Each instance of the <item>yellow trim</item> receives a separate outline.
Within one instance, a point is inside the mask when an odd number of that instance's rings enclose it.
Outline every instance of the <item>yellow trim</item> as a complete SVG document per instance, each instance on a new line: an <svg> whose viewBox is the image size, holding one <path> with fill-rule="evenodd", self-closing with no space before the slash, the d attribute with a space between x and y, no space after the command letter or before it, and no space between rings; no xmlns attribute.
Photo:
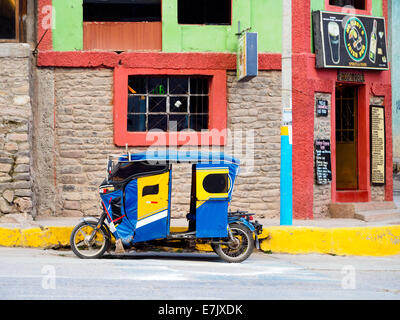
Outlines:
<svg viewBox="0 0 400 320"><path fill-rule="evenodd" d="M208 193L203 187L203 181L206 177L207 176L211 174L227 174L228 176L228 189L227 187L228 191L230 187L229 170L228 168L203 168L200 170L196 170L196 196L199 202L200 201L205 201L209 199L210 198L227 198L228 196L228 192L224 193Z"/></svg>
<svg viewBox="0 0 400 320"><path fill-rule="evenodd" d="M168 202L169 180L169 171L161 174L152 176L142 177L137 179L138 199L138 211L137 216L138 220L148 217L154 213L159 212L168 208ZM158 194L154 194L142 196L143 187L147 186L156 185L157 183L159 186L159 190Z"/></svg>
<svg viewBox="0 0 400 320"><path fill-rule="evenodd" d="M165 207L159 210L157 210L153 212L151 212L147 214L143 215L139 218L138 217L138 221L139 221L143 219L147 218L158 213L168 209L168 207Z"/></svg>
<svg viewBox="0 0 400 320"><path fill-rule="evenodd" d="M281 136L288 136L289 134L288 126L282 126L281 129Z"/></svg>
<svg viewBox="0 0 400 320"><path fill-rule="evenodd" d="M196 209L200 207L200 206L206 202L206 200L202 201L196 201Z"/></svg>

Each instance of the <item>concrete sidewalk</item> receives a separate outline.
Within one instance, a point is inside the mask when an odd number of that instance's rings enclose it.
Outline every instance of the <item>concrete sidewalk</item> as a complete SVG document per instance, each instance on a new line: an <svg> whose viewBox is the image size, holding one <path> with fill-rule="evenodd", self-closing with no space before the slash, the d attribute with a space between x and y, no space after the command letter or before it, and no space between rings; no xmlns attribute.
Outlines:
<svg viewBox="0 0 400 320"><path fill-rule="evenodd" d="M263 226L263 232L260 237L262 251L269 253L290 253L294 254L319 253L338 255L361 255L380 256L400 254L400 220L380 222L366 222L354 219L330 219L294 220L292 226L279 226L279 220L263 219L257 219ZM40 217L36 221L26 219L21 215L7 215L0 218L0 246L48 248L67 247L72 229L79 222L80 218L62 217ZM187 219L171 219L171 231L182 231L183 227L187 227ZM212 250L209 246L198 246L198 250Z"/></svg>

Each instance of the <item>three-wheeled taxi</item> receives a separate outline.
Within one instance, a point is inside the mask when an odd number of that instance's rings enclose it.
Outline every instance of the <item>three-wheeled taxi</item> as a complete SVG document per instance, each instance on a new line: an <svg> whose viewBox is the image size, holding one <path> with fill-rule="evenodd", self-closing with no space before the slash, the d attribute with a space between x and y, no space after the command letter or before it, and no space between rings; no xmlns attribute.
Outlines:
<svg viewBox="0 0 400 320"><path fill-rule="evenodd" d="M228 262L241 262L249 257L255 246L259 247L258 236L262 231L262 227L258 222L253 220L253 215L244 211L228 212L228 205L231 200L234 183L239 171L239 160L221 153L208 153L193 151L150 151L141 153L121 155L114 159L111 155L108 162L107 177L99 187L103 212L99 218L85 217L73 230L70 241L73 252L80 258L99 258L110 248L112 236L115 236L116 252L122 252L126 249L146 244L158 245L174 244L193 245L200 243L208 243L221 258ZM183 232L170 232L171 207L172 163L186 163L192 165L190 210L186 216L189 228Z"/></svg>

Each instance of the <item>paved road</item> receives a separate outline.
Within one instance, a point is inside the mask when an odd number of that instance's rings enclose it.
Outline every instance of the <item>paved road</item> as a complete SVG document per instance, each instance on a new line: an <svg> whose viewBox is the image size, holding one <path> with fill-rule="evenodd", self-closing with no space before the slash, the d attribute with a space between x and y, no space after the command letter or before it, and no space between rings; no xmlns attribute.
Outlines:
<svg viewBox="0 0 400 320"><path fill-rule="evenodd" d="M117 300L134 299L159 299L163 300L188 299L227 299L232 300L247 299L251 300L268 299L400 299L400 256L382 257L345 257L325 255L290 255L255 253L247 260L240 264L230 264L222 262L214 253L130 253L121 257L109 256L99 260L82 260L77 258L69 251L63 251L17 248L0 248L0 299L40 299L84 300L97 299Z"/></svg>

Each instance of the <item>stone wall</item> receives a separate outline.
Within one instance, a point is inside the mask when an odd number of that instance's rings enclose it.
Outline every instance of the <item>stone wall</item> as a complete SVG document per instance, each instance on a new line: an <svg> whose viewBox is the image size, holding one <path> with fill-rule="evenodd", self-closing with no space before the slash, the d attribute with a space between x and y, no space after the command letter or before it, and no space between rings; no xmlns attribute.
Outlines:
<svg viewBox="0 0 400 320"><path fill-rule="evenodd" d="M314 187L313 191L314 195L313 210L314 218L328 217L329 215L328 205L331 201L331 183L327 184L321 185L316 184L315 169L315 152L314 154ZM315 112L314 119L314 141L317 139L326 139L331 140L331 114L332 110L331 105L331 94L315 93L314 97L314 101L316 104L317 99L325 100L328 101L328 117L317 117ZM315 104L314 105L314 109L316 109Z"/></svg>
<svg viewBox="0 0 400 320"><path fill-rule="evenodd" d="M30 214L32 207L32 200L31 157L30 132L32 117L31 105L30 68L30 47L26 44L16 44L4 43L0 45L0 215L14 213L21 213Z"/></svg>
<svg viewBox="0 0 400 320"><path fill-rule="evenodd" d="M231 206L232 210L240 209L255 213L266 218L279 218L280 206L280 132L282 112L281 101L281 71L260 71L258 76L247 82L236 82L236 72L228 72L228 128L233 132L243 132L242 145L244 149L241 159L244 167L235 184L233 200ZM249 130L253 130L254 144L244 142L248 136Z"/></svg>
<svg viewBox="0 0 400 320"><path fill-rule="evenodd" d="M113 142L113 70L104 68L94 69L66 68L40 68L37 73L38 93L38 105L35 115L35 132L37 141L34 146L36 186L38 214L73 216L97 215L101 212L98 191L98 187L106 175L107 154L117 154L125 152L125 148L116 147ZM245 166L236 182L231 210L239 209L248 210L264 217L279 217L280 126L281 112L281 72L260 72L259 76L248 82L238 83L235 78L236 71L228 71L228 130L239 133L232 142L251 140L248 144L243 146L239 153L234 149L234 155L239 155ZM172 206L174 216L183 217L189 210L191 167L179 165L174 167L173 175ZM130 152L142 152L143 148L129 147ZM233 151L227 145L226 152Z"/></svg>

